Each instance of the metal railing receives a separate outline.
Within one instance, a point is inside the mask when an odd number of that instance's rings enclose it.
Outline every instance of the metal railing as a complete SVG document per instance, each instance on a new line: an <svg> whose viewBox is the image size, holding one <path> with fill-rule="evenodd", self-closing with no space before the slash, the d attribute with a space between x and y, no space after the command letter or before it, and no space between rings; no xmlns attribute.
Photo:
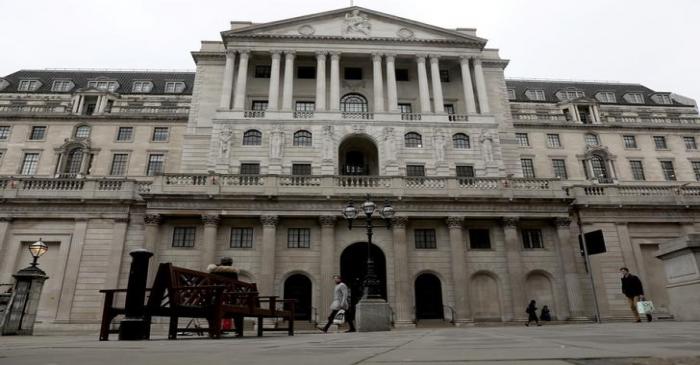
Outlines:
<svg viewBox="0 0 700 365"><path fill-rule="evenodd" d="M366 112L342 112L340 116L344 119L355 119L366 120L370 120L374 119L374 113Z"/></svg>

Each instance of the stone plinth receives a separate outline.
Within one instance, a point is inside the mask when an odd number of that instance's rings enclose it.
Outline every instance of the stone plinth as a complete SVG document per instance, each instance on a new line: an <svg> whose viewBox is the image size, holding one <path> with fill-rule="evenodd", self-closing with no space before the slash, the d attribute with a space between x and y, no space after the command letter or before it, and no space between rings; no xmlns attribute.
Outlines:
<svg viewBox="0 0 700 365"><path fill-rule="evenodd" d="M2 335L32 335L40 298L44 282L48 277L45 272L35 266L31 266L17 272L17 274L13 275L16 281L11 299L7 308L2 325Z"/></svg>
<svg viewBox="0 0 700 365"><path fill-rule="evenodd" d="M363 299L356 305L356 325L358 332L391 331L391 311L388 303L382 299Z"/></svg>
<svg viewBox="0 0 700 365"><path fill-rule="evenodd" d="M687 236L670 242L662 246L656 254L658 258L664 261L669 299L670 312L676 319L686 321L695 321L700 320L700 285L700 233L692 233Z"/></svg>

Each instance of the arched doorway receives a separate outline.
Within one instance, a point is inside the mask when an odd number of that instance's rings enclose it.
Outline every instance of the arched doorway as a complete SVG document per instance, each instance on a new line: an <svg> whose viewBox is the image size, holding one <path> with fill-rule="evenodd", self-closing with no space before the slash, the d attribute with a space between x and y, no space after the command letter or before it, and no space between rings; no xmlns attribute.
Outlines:
<svg viewBox="0 0 700 365"><path fill-rule="evenodd" d="M300 320L310 320L312 315L311 311L312 305L312 284L310 279L306 276L302 274L293 274L286 279L284 283L284 299L296 299L295 308L295 319Z"/></svg>
<svg viewBox="0 0 700 365"><path fill-rule="evenodd" d="M378 165L378 149L374 142L368 137L359 135L355 135L345 139L339 146L339 175L378 175L379 166Z"/></svg>
<svg viewBox="0 0 700 365"><path fill-rule="evenodd" d="M550 309L552 318L556 318L556 305L552 282L548 274L538 271L536 271L529 274L526 279L526 285L527 301L536 300L537 306L540 310L546 305Z"/></svg>
<svg viewBox="0 0 700 365"><path fill-rule="evenodd" d="M489 272L480 272L473 275L470 285L470 297L474 320L485 321L501 321L501 305L497 277L493 274Z"/></svg>
<svg viewBox="0 0 700 365"><path fill-rule="evenodd" d="M416 318L417 320L426 319L444 319L443 309L442 292L440 279L435 275L428 273L423 273L416 278L415 283L415 302Z"/></svg>
<svg viewBox="0 0 700 365"><path fill-rule="evenodd" d="M353 305L357 303L361 298L363 294L363 280L365 279L367 266L367 256L368 250L366 242L359 242L351 245L346 248L341 255L340 266L341 272L341 276L351 291L351 300ZM373 243L370 248L370 254L374 261L375 269L375 273L380 282L380 287L381 297L386 300L387 299L386 268L386 259L381 249Z"/></svg>

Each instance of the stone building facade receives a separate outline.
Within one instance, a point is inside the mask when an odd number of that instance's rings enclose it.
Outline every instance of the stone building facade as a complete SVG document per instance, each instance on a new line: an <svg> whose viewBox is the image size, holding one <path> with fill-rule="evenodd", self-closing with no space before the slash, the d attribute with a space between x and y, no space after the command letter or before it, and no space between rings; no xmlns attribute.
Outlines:
<svg viewBox="0 0 700 365"><path fill-rule="evenodd" d="M38 314L43 326L92 326L101 318L101 289L126 286L130 249L145 247L155 253L154 260L202 270L223 255L233 256L243 278L257 282L262 294L298 298L300 319L317 320L327 315L334 273L341 273L357 294L368 250L364 230L348 229L340 213L349 201L362 202L368 193L378 204L389 201L398 212L389 229L375 228L372 250L396 326L409 326L422 319L446 318L458 323L522 320L529 298L549 306L557 320L586 320L593 314L592 290L586 272L592 270L603 318L631 318L619 287L618 268L625 265L641 276L662 315L670 315L663 264L654 256L660 246L696 230L698 223L700 153L696 144L700 120L694 100L632 84L505 80L506 61L470 28L450 30L357 7L353 7L268 23L233 22L220 41L207 41L193 54L196 72L154 72L21 70L0 80L0 283L10 282L12 273L28 263L27 244L41 238L49 244L49 252L39 261L49 277ZM608 252L593 257L588 269L579 253L577 234L602 228Z"/></svg>

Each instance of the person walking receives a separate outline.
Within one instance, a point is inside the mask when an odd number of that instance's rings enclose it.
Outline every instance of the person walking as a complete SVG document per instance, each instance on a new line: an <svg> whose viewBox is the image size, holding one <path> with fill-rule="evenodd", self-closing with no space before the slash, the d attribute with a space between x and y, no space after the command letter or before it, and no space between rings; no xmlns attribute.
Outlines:
<svg viewBox="0 0 700 365"><path fill-rule="evenodd" d="M622 275L621 280L622 293L626 296L629 305L637 322L642 322L637 308L637 304L640 300L644 300L644 293L641 281L638 277L630 273L628 267L621 267L620 271ZM647 321L652 322L652 317L650 313L646 313Z"/></svg>
<svg viewBox="0 0 700 365"><path fill-rule="evenodd" d="M526 324L524 325L529 326L532 321L533 321L538 325L536 326L541 326L538 319L537 312L536 302L535 300L531 300L526 310L526 313L528 313L528 320Z"/></svg>
<svg viewBox="0 0 700 365"><path fill-rule="evenodd" d="M333 278L336 284L334 290L333 301L330 306L331 312L328 318L328 320L324 327L319 329L326 334L331 325L332 325L335 318L339 311L342 310L346 311L349 309L350 293L347 286L339 275L334 275ZM347 332L354 332L355 330L353 322L349 321L350 328Z"/></svg>

